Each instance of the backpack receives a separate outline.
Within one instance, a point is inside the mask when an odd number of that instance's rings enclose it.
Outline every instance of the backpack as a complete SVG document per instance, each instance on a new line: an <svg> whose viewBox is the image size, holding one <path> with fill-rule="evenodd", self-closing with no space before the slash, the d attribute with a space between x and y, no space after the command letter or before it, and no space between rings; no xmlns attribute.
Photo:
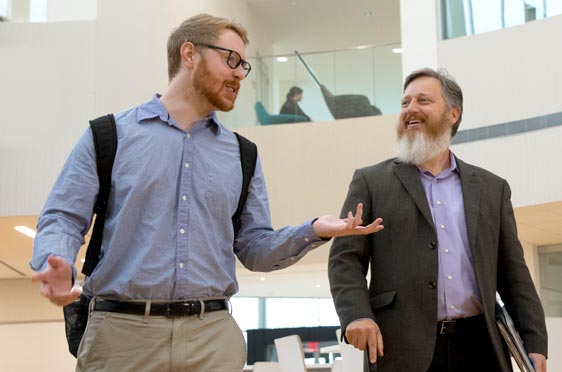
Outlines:
<svg viewBox="0 0 562 372"><path fill-rule="evenodd" d="M92 234L87 250L82 272L86 276L90 276L98 263L100 253L108 199L111 186L111 174L118 144L115 120L113 114L108 114L90 121L96 155L96 163L99 182L99 190L94 207L93 212L96 216ZM242 188L236 212L232 217L232 222L235 234L240 229L241 216L250 188L251 181L254 174L257 160L257 148L255 144L234 131L239 143L241 164L243 176ZM76 357L78 348L87 324L88 314L89 298L81 295L79 299L63 308L66 335L70 353Z"/></svg>

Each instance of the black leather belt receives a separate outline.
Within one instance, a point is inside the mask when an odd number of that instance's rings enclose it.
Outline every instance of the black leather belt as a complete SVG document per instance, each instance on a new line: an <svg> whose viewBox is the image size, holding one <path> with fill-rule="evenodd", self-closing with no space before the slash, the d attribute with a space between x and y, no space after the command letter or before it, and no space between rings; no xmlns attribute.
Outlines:
<svg viewBox="0 0 562 372"><path fill-rule="evenodd" d="M197 315L202 313L201 301L189 300L191 301L182 301L165 303L153 302L150 305L150 315L155 316L178 317ZM94 311L101 311L140 315L145 315L146 307L146 302L124 301L96 299L95 302ZM209 312L228 309L227 300L218 299L216 300L209 300L203 301L204 305L204 312Z"/></svg>
<svg viewBox="0 0 562 372"><path fill-rule="evenodd" d="M437 324L437 331L439 335L452 335L464 329L470 329L474 327L485 326L485 319L483 314L471 317L455 319L438 321Z"/></svg>

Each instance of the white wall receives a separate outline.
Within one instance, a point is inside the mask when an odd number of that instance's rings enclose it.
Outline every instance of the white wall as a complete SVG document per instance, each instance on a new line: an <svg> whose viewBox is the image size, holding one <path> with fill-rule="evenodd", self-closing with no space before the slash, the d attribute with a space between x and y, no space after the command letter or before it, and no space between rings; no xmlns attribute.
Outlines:
<svg viewBox="0 0 562 372"><path fill-rule="evenodd" d="M64 321L55 321L53 322L27 323L15 324L0 324L0 350L2 350L0 360L0 370L4 372L69 372L75 370L76 359L69 353L64 332Z"/></svg>
<svg viewBox="0 0 562 372"><path fill-rule="evenodd" d="M0 198L0 215L16 215L37 214L45 201L47 194L72 146L86 127L88 118L92 117L94 105L94 78L92 73L94 69L94 22L83 21L59 23L0 23L1 42L0 47L0 76L2 97L0 104L2 115L0 122Z"/></svg>
<svg viewBox="0 0 562 372"><path fill-rule="evenodd" d="M452 146L453 151L462 159L485 168L508 180L512 190L512 201L515 207L539 204L562 200L562 167L560 167L558 159L562 158L562 147L559 142L562 137L562 126L510 136L461 144Z"/></svg>
<svg viewBox="0 0 562 372"><path fill-rule="evenodd" d="M97 11L97 0L47 0L47 12L46 19L50 22L70 21L85 20L95 20Z"/></svg>
<svg viewBox="0 0 562 372"><path fill-rule="evenodd" d="M440 42L438 48L439 66L447 68L452 75L456 77L463 89L465 97L465 108L461 130L519 120L562 111L562 71L559 66L562 55L562 45L559 41L562 30L562 15L552 17L505 29L467 37L458 38Z"/></svg>
<svg viewBox="0 0 562 372"><path fill-rule="evenodd" d="M562 371L562 318L548 318L547 316L546 320L547 330L549 339L548 343L549 347L549 357L547 362L548 370L553 372Z"/></svg>

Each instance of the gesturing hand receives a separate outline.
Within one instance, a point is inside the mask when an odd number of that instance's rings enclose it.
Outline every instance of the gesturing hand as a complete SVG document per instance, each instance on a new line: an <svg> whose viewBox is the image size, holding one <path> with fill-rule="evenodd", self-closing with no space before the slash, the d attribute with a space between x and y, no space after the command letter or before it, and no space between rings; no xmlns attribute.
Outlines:
<svg viewBox="0 0 562 372"><path fill-rule="evenodd" d="M54 304L58 306L64 306L69 304L78 298L81 292L81 289L72 287L72 267L67 261L60 257L50 256L48 259L48 265L46 269L40 272L35 273L32 277L32 281L41 283L40 291L42 295L49 299Z"/></svg>
<svg viewBox="0 0 562 372"><path fill-rule="evenodd" d="M353 235L365 235L377 232L383 229L382 218L378 218L373 222L366 226L361 226L362 222L363 204L359 202L355 215L350 211L347 218L341 219L331 215L322 216L313 223L313 227L314 231L319 238L324 238Z"/></svg>

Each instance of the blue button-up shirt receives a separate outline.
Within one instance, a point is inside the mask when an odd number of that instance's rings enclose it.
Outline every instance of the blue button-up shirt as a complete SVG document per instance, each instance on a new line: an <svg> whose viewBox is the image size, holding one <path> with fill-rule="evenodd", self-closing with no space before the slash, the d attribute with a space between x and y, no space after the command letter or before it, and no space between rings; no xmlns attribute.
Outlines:
<svg viewBox="0 0 562 372"><path fill-rule="evenodd" d="M483 312L481 297L476 281L473 266L473 260L468 241L461 182L455 157L451 151L450 156L451 163L450 167L434 177L430 172L420 167L420 175L430 208L436 230L437 230L439 267L438 274L438 309L437 320L461 318L477 315Z"/></svg>
<svg viewBox="0 0 562 372"><path fill-rule="evenodd" d="M100 262L84 285L84 294L108 298L153 299L169 300L173 299L230 296L238 291L235 273L236 256L251 271L269 271L284 268L296 262L309 251L324 242L315 235L310 220L297 227L287 227L274 231L271 226L267 193L259 158L241 221L241 227L235 237L231 218L236 210L242 187L242 176L238 143L235 135L224 127L213 113L197 122L187 133L171 118L156 94L151 101L116 115L118 147L112 174L112 190L109 197ZM61 256L73 264L91 223L93 206L99 187L92 133L87 129L67 160L39 218L31 267L35 271L44 269L49 255Z"/></svg>

